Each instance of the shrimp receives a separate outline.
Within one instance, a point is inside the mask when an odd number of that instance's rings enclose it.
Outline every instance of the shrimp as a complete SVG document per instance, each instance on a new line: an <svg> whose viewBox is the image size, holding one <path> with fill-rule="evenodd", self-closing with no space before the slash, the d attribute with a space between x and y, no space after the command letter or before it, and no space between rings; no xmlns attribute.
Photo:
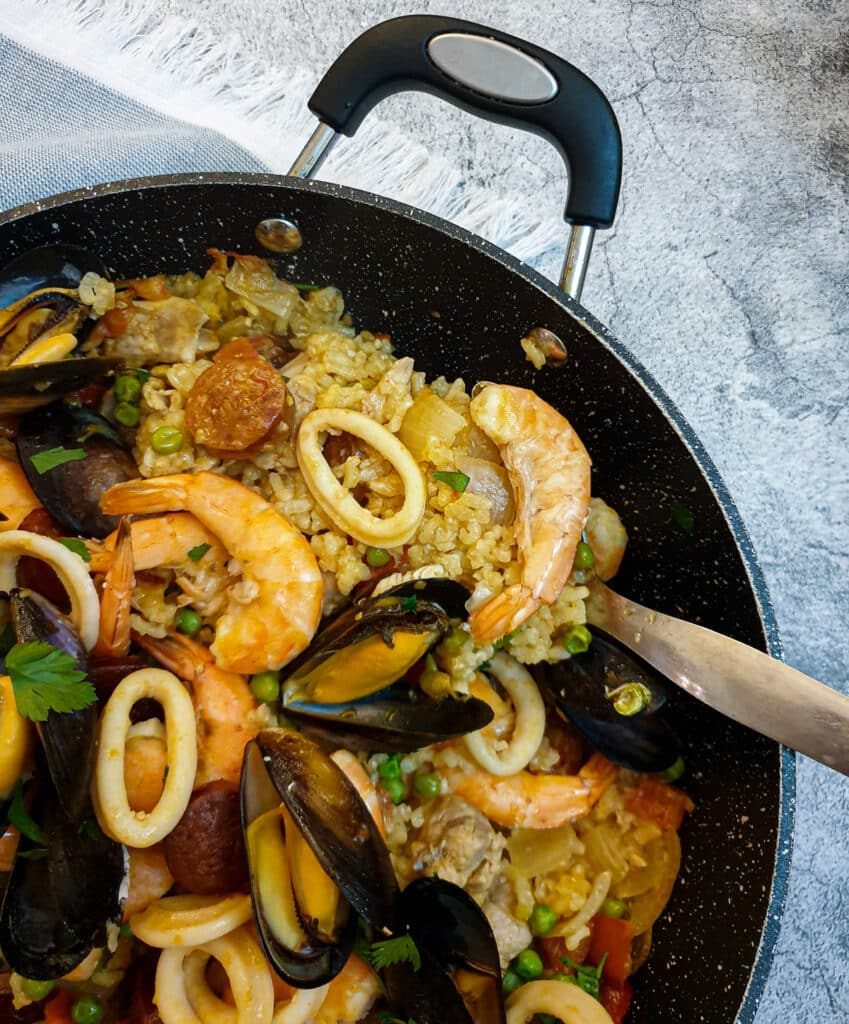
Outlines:
<svg viewBox="0 0 849 1024"><path fill-rule="evenodd" d="M223 565L227 560L227 553L220 541L191 514L180 512L134 521L131 527L132 551L136 570L141 571L157 568L181 568L195 564L188 553L207 546L202 558L203 567ZM90 556L89 571L93 573L102 573L108 571L117 540L117 529L102 541L85 541Z"/></svg>
<svg viewBox="0 0 849 1024"><path fill-rule="evenodd" d="M374 1003L381 991L381 986L377 976L371 968L357 956L352 954L347 961L342 971L330 982L326 997L319 1010L312 1019L314 1024L352 1024L362 1019Z"/></svg>
<svg viewBox="0 0 849 1024"><path fill-rule="evenodd" d="M339 749L329 756L343 772L355 788L376 824L382 837L386 837L385 824L379 795L368 774L356 756L346 749Z"/></svg>
<svg viewBox="0 0 849 1024"><path fill-rule="evenodd" d="M567 420L530 390L500 384L485 384L470 402L470 412L475 423L498 446L514 492L516 503L515 530L521 568L521 580L474 609L468 620L473 639L478 646L491 643L522 625L541 605L554 603L569 575L588 510L591 460L581 441Z"/></svg>
<svg viewBox="0 0 849 1024"><path fill-rule="evenodd" d="M264 498L236 481L214 473L202 472L195 474L176 474L141 480L131 480L112 487L101 499L102 508L109 513L188 511L217 536L242 569L243 579L228 595L228 607L216 624L216 636L211 648L216 664L223 670L247 674L279 669L307 647L317 628L322 609L323 579L308 541Z"/></svg>
<svg viewBox="0 0 849 1024"><path fill-rule="evenodd" d="M20 465L11 459L0 458L0 531L16 530L27 516L33 511L42 507L41 503L32 490Z"/></svg>
<svg viewBox="0 0 849 1024"><path fill-rule="evenodd" d="M617 573L625 553L627 542L627 533L617 512L601 498L593 497L589 504L589 511L585 526L586 538L594 554L594 567L596 575L603 581L609 580Z"/></svg>
<svg viewBox="0 0 849 1024"><path fill-rule="evenodd" d="M599 753L592 755L576 775L536 774L523 770L507 778L480 771L465 774L460 770L449 771L447 778L452 790L498 825L534 829L556 828L586 815L598 801L617 773L616 767Z"/></svg>
<svg viewBox="0 0 849 1024"><path fill-rule="evenodd" d="M92 651L93 655L102 655L116 657L127 654L130 644L130 619L132 590L135 582L133 552L130 528L130 517L123 517L115 533L116 537L111 563L106 573L100 600L100 614L98 638Z"/></svg>
<svg viewBox="0 0 849 1024"><path fill-rule="evenodd" d="M195 789L215 780L222 779L239 784L244 747L258 733L258 727L250 724L249 717L258 707L244 676L219 668L206 648L185 636L173 632L163 639L132 633L132 639L164 666L191 685L197 728L198 760Z"/></svg>

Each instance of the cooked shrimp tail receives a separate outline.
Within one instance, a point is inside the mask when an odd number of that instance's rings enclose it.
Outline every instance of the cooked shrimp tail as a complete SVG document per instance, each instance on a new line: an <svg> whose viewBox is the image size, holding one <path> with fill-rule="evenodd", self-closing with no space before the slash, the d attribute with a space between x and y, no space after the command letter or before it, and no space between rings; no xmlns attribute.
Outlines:
<svg viewBox="0 0 849 1024"><path fill-rule="evenodd" d="M100 602L100 617L98 638L92 652L96 655L115 657L125 655L129 650L131 637L130 622L132 591L135 583L133 550L130 529L130 516L124 516L118 527L110 564L105 576Z"/></svg>
<svg viewBox="0 0 849 1024"><path fill-rule="evenodd" d="M270 503L254 491L232 479L214 473L204 472L127 481L111 488L101 499L102 508L109 513L188 511L215 535L241 567L243 587L231 590L226 611L216 622L212 652L220 668L246 674L279 669L306 648L316 631L322 610L323 579L308 541Z"/></svg>
<svg viewBox="0 0 849 1024"><path fill-rule="evenodd" d="M497 594L471 613L469 623L475 642L480 645L491 643L513 631L523 624L540 606L542 602L534 597L529 589L521 584L516 584Z"/></svg>
<svg viewBox="0 0 849 1024"><path fill-rule="evenodd" d="M158 568L181 568L191 563L189 552L205 546L202 567L222 565L227 559L227 554L217 537L204 527L196 517L188 513L178 512L134 521L131 527L132 547L136 571ZM86 541L90 557L89 570L94 573L107 571L111 562L111 554L114 549L118 531L114 531L102 541Z"/></svg>

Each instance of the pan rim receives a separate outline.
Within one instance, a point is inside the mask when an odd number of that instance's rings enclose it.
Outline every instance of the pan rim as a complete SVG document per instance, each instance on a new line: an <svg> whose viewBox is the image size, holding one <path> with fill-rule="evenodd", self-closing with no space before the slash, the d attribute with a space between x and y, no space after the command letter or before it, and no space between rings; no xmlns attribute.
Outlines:
<svg viewBox="0 0 849 1024"><path fill-rule="evenodd" d="M738 509L705 447L666 392L629 349L583 306L560 290L554 282L496 245L451 222L407 204L352 187L273 174L222 171L170 174L124 179L80 188L29 202L0 213L0 225L7 225L41 212L104 195L166 187L231 184L259 186L318 193L391 212L446 235L483 253L543 293L611 352L660 409L697 464L735 540L758 611L762 635L768 653L783 660L783 650L771 598L751 540ZM759 943L748 980L734 1024L752 1024L773 962L787 896L794 835L796 760L793 751L776 743L779 754L779 810L772 884Z"/></svg>

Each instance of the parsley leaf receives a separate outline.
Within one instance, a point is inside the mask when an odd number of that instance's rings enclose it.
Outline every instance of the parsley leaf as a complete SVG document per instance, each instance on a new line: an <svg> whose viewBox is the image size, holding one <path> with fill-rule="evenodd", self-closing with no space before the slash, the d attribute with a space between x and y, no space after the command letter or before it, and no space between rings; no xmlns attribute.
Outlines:
<svg viewBox="0 0 849 1024"><path fill-rule="evenodd" d="M595 999L599 999L601 974L608 954L604 953L598 965L594 967L585 964L581 965L574 962L566 956L561 957L562 962L576 971L575 976L567 976L564 980L569 983L576 985Z"/></svg>
<svg viewBox="0 0 849 1024"><path fill-rule="evenodd" d="M206 553L211 546L207 543L203 543L194 547L187 552L188 558L194 562L198 562Z"/></svg>
<svg viewBox="0 0 849 1024"><path fill-rule="evenodd" d="M35 860L42 859L47 856L48 850L43 847L35 847L31 849L22 851L18 850L16 853L16 857Z"/></svg>
<svg viewBox="0 0 849 1024"><path fill-rule="evenodd" d="M469 476L459 471L450 472L448 471L434 471L430 475L438 481L446 484L457 492L464 493L470 481Z"/></svg>
<svg viewBox="0 0 849 1024"><path fill-rule="evenodd" d="M415 612L417 609L417 595L414 594L402 599L399 606L405 611Z"/></svg>
<svg viewBox="0 0 849 1024"><path fill-rule="evenodd" d="M62 713L83 709L98 699L94 688L71 656L42 641L14 645L6 657L6 671L11 679L18 713L35 721L45 721L50 710Z"/></svg>
<svg viewBox="0 0 849 1024"><path fill-rule="evenodd" d="M91 558L90 554L84 542L77 538L59 538L60 543L83 559L86 562L90 562Z"/></svg>
<svg viewBox="0 0 849 1024"><path fill-rule="evenodd" d="M417 972L421 966L421 959L420 954L412 938L408 934L373 943L370 950L368 958L370 963L377 971L404 962L409 962Z"/></svg>
<svg viewBox="0 0 849 1024"><path fill-rule="evenodd" d="M37 453L30 457L30 461L37 472L42 475L51 470L69 462L82 460L86 458L86 452L82 449L69 449L60 446Z"/></svg>
<svg viewBox="0 0 849 1024"><path fill-rule="evenodd" d="M151 372L147 370L140 368L135 368L128 371L136 375L140 382L144 383L151 378Z"/></svg>
<svg viewBox="0 0 849 1024"><path fill-rule="evenodd" d="M40 826L31 818L24 808L23 801L23 782L19 778L7 816L9 823L15 826L21 834L41 845L46 845L46 837Z"/></svg>
<svg viewBox="0 0 849 1024"><path fill-rule="evenodd" d="M695 527L695 518L691 510L677 500L672 503L670 512L672 520L689 536L693 536Z"/></svg>
<svg viewBox="0 0 849 1024"><path fill-rule="evenodd" d="M294 287L300 292L307 292L311 291L318 290L322 287L320 285L314 284L292 283L293 287Z"/></svg>
<svg viewBox="0 0 849 1024"><path fill-rule="evenodd" d="M493 646L495 652L500 650L515 637L518 632L518 628L510 632L509 632L497 640L495 642Z"/></svg>

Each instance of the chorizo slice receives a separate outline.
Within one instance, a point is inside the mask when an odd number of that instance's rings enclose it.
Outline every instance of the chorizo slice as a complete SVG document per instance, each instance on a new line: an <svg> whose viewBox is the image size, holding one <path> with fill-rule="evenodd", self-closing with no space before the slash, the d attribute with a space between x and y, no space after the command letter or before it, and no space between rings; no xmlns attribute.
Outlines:
<svg viewBox="0 0 849 1024"><path fill-rule="evenodd" d="M251 346L248 339L237 339L220 349L212 365L198 379L187 396L185 408L185 423L196 443L227 454L241 454L264 439L279 420L285 408L287 396L285 384L279 372Z"/></svg>
<svg viewBox="0 0 849 1024"><path fill-rule="evenodd" d="M189 892L202 895L229 893L239 890L248 880L247 860L241 826L238 787L221 779L208 784L194 793L180 821L163 842L168 866L177 883Z"/></svg>

